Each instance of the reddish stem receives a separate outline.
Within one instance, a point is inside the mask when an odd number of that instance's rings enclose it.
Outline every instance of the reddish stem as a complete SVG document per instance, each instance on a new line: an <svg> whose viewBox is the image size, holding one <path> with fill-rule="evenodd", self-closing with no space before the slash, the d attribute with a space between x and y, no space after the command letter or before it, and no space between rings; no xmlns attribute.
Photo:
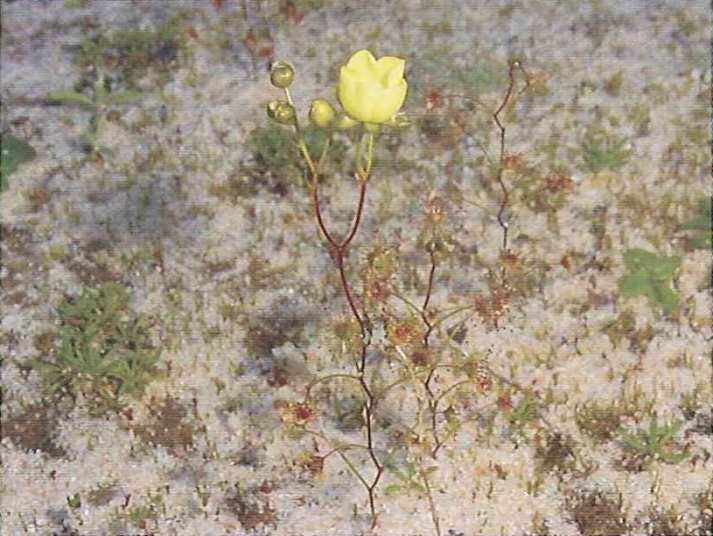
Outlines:
<svg viewBox="0 0 713 536"><path fill-rule="evenodd" d="M362 346L360 358L356 365L360 380L361 386L366 396L364 406L367 437L367 445L370 457L376 469L376 474L371 484L367 486L370 509L374 525L376 524L375 489L383 473L383 467L380 463L374 451L373 429L373 410L375 406L375 399L365 380L365 373L367 349L370 344L371 331L369 318L367 312L363 311L363 319L358 310L347 280L344 264L344 259L346 251L356 234L360 224L365 204L367 181L365 177L357 176L360 186L358 204L352 225L347 235L341 242L337 242L332 236L327 229L322 216L318 192L317 174L313 172L311 188L315 215L320 229L332 249L334 260L339 272L342 287L352 313L360 327L362 339Z"/></svg>
<svg viewBox="0 0 713 536"><path fill-rule="evenodd" d="M427 327L427 330L423 338L424 346L429 347L429 338L433 328L428 317L428 308L433 288L435 273L437 267L435 253L432 246L429 250L431 264L426 295L424 301L422 308L421 317L424 323Z"/></svg>

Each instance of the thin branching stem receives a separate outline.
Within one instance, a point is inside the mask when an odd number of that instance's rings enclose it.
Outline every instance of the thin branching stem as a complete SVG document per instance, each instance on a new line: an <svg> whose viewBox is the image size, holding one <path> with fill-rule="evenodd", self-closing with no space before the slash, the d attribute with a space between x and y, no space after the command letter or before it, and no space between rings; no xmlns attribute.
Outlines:
<svg viewBox="0 0 713 536"><path fill-rule="evenodd" d="M306 395L308 398L312 389L318 384L332 379L339 378L345 378L360 381L360 377L355 375L343 373L335 373L320 377L309 384L306 389Z"/></svg>
<svg viewBox="0 0 713 536"><path fill-rule="evenodd" d="M429 347L429 337L434 328L430 321L429 317L428 308L432 293L436 269L437 269L436 255L433 247L429 247L429 255L431 263L426 294L423 305L421 309L421 317L427 328L423 338L423 343L425 347Z"/></svg>
<svg viewBox="0 0 713 536"><path fill-rule="evenodd" d="M371 341L371 323L365 310L360 314L348 281L344 261L347 250L358 230L364 209L368 179L372 168L374 135L370 133L366 136L367 150L367 163L363 168L361 162L364 140L363 138L357 150L357 170L356 177L359 184L359 198L353 221L348 232L343 240L339 241L329 232L323 218L319 195L319 171L324 161L330 140L326 142L319 160L315 166L303 139L297 121L295 121L295 127L299 140L299 145L311 174L310 186L315 217L319 228L329 245L330 251L338 271L342 288L350 309L360 328L362 344L360 356L356 363L357 376L345 375L341 376L358 380L365 395L363 408L365 420L367 443L366 448L377 472L370 484L358 473L349 459L340 450L338 453L358 477L367 490L373 526L377 520L375 501L375 489L383 473L383 466L378 459L374 449L373 426L373 412L376 401L366 381L366 354ZM287 99L291 102L290 93L286 91Z"/></svg>
<svg viewBox="0 0 713 536"><path fill-rule="evenodd" d="M503 231L503 243L502 247L503 251L507 251L508 245L508 231L509 227L508 223L504 218L504 213L509 202L509 192L503 180L504 164L506 155L505 150L506 129L500 119L500 115L509 103L512 96L515 84L515 69L520 69L525 76L525 85L518 95L529 87L530 77L522 66L519 60L509 62L508 74L509 82L503 101L492 116L500 131L500 137L499 163L496 178L502 192L502 197L500 206L497 215L497 220Z"/></svg>
<svg viewBox="0 0 713 536"><path fill-rule="evenodd" d="M420 473L421 478L423 481L429 503L429 507L432 519L436 532L436 536L441 536L440 522L436 507L431 488L426 472L422 470Z"/></svg>

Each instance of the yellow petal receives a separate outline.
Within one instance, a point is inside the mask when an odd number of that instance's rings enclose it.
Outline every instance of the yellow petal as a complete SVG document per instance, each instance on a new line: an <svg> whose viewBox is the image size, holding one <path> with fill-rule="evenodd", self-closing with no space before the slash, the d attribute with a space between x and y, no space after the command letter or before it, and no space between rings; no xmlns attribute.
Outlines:
<svg viewBox="0 0 713 536"><path fill-rule="evenodd" d="M405 61L401 59L398 64L397 64L389 71L387 81L387 87L393 87L399 85L404 79L404 75Z"/></svg>
<svg viewBox="0 0 713 536"><path fill-rule="evenodd" d="M371 111L371 122L376 123L381 123L390 120L402 106L407 92L407 83L403 79L400 84L396 86L387 89L381 88L379 98L373 101Z"/></svg>
<svg viewBox="0 0 713 536"><path fill-rule="evenodd" d="M345 112L352 118L358 121L377 124L389 121L403 105L407 90L407 84L403 77L405 61L398 57L387 56L376 61L371 53L366 50L360 50L352 55L346 65L341 67L339 81L337 87L337 95Z"/></svg>
<svg viewBox="0 0 713 536"><path fill-rule="evenodd" d="M364 73L372 71L376 62L374 57L371 52L365 49L363 49L354 53L349 59L346 65L347 69L357 72Z"/></svg>
<svg viewBox="0 0 713 536"><path fill-rule="evenodd" d="M403 59L390 56L386 56L379 59L376 65L377 74L382 83L387 87L392 87L398 84L403 77L405 62Z"/></svg>

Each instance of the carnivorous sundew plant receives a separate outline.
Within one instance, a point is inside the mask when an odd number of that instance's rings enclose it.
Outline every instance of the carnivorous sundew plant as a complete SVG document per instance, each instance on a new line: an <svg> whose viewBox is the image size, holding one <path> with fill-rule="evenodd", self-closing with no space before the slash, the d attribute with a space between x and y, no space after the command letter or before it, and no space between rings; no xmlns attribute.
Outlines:
<svg viewBox="0 0 713 536"><path fill-rule="evenodd" d="M284 91L285 99L272 101L267 106L268 116L277 122L294 127L297 142L310 174L309 184L315 217L320 230L328 244L340 276L343 291L355 320L359 325L361 340L360 354L356 362L356 374L351 377L359 382L364 396L363 410L367 441L365 446L376 471L371 482L367 482L348 460L340 447L336 450L354 471L368 490L372 519L377 520L373 493L385 468L376 454L373 429L376 398L366 379L367 350L371 340L372 326L365 310L359 311L344 266L347 249L356 235L363 213L368 183L372 169L374 143L381 124L396 126L402 124L395 118L406 97L407 83L404 77L405 60L387 55L378 60L367 50L360 50L352 55L348 62L341 68L337 91L344 112L337 114L331 103L323 98L315 98L310 105L309 120L317 127L329 130L329 135L319 158L315 159L308 149L289 88L294 78L294 68L285 62L275 62L271 68L271 83ZM355 128L359 125L363 126L364 132L357 148L354 175L359 188L358 204L351 228L343 238L337 238L328 228L322 216L319 192L319 175L330 144L334 130Z"/></svg>
<svg viewBox="0 0 713 536"><path fill-rule="evenodd" d="M459 425L453 397L465 390L487 392L498 388L502 399L512 396L530 400L535 394L491 370L480 356L458 354L448 342L446 321L465 311L480 312L480 302L438 309L431 303L437 268L446 248L442 227L446 215L436 197L429 204L422 243L430 263L423 301L419 304L399 290L392 280L398 269L398 259L393 250L379 245L370 250L365 269L357 273L346 266L347 253L356 238L367 207L367 191L374 169L375 147L383 130L407 128L412 121L401 111L408 93L404 59L393 56L375 57L366 49L353 53L339 71L336 92L339 108L323 96L312 99L307 115L311 126L303 125L290 91L295 77L295 68L282 60L272 63L269 77L273 86L283 91L284 98L271 101L265 106L270 119L291 129L304 162L306 182L318 231L324 240L339 275L340 287L352 317L334 330L353 362L351 372L337 369L306 384L304 401L281 401L276 405L293 437L311 436L328 451L318 457L320 466L332 453L339 456L367 491L372 527L376 527L379 513L376 502L378 486L387 471L398 482L387 485L380 497L404 488L426 496L436 534L442 534L430 480L441 447L456 435ZM324 217L320 182L330 150L349 151L349 145L334 142L338 138L352 140L354 157L352 174L358 191L355 210L349 229L341 235L334 231ZM490 118L499 129L499 164L494 166L493 179L500 191L497 219L503 232L501 258L517 258L508 248L506 213L509 193L502 175L508 164L505 152L505 128L500 116L529 85L530 78L520 61L509 62L507 90ZM343 430L363 432L362 441L338 441L316 428L324 398L317 396L318 387L326 390L329 383L338 383L341 398L336 407ZM377 412L396 391L411 399L408 415L416 415L413 424L395 423ZM500 290L497 314L507 308L507 286L505 270L491 286ZM316 148L307 135L316 128L326 141ZM516 91L516 71L524 74L525 86ZM376 355L388 355L389 368L374 362ZM352 279L361 275L361 293ZM537 419L537 407L533 405L533 419ZM371 466L369 472L358 467Z"/></svg>

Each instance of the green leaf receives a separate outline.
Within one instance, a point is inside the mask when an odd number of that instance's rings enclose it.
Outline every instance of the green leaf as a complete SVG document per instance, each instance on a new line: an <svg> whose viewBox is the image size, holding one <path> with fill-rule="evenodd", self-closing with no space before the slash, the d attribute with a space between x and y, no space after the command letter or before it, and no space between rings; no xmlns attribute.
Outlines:
<svg viewBox="0 0 713 536"><path fill-rule="evenodd" d="M685 231L692 231L690 238L690 243L694 248L703 249L707 249L711 247L712 240L711 229L711 199L704 199L699 204L697 214L681 226L681 229Z"/></svg>
<svg viewBox="0 0 713 536"><path fill-rule="evenodd" d="M384 489L384 494L388 496L388 495L392 495L398 493L402 490L402 486L397 484L388 484Z"/></svg>
<svg viewBox="0 0 713 536"><path fill-rule="evenodd" d="M102 104L114 105L119 104L125 104L133 102L143 97L142 93L135 91L124 91L126 92L115 93L109 94L101 100Z"/></svg>
<svg viewBox="0 0 713 536"><path fill-rule="evenodd" d="M662 307L666 314L670 314L676 309L679 299L679 294L672 289L672 282L674 275L680 264L680 258L675 256L670 257L660 256L638 248L634 248L624 252L624 262L628 272L619 280L619 285L622 295L626 297L643 296Z"/></svg>
<svg viewBox="0 0 713 536"><path fill-rule="evenodd" d="M646 294L650 287L650 280L645 272L638 271L632 274L627 274L623 276L620 282L620 289L625 296L631 297L643 294Z"/></svg>
<svg viewBox="0 0 713 536"><path fill-rule="evenodd" d="M92 99L83 94L70 90L60 90L51 92L47 95L47 99L51 101L67 104L77 104L90 107L95 107L95 104Z"/></svg>
<svg viewBox="0 0 713 536"><path fill-rule="evenodd" d="M679 300L679 294L668 287L655 287L656 293L655 301L656 301L660 304L667 315L672 313L677 307Z"/></svg>
<svg viewBox="0 0 713 536"><path fill-rule="evenodd" d="M711 223L710 216L702 214L693 217L689 221L682 225L681 229L688 230L709 230L711 227Z"/></svg>
<svg viewBox="0 0 713 536"><path fill-rule="evenodd" d="M75 494L66 498L68 506L69 506L74 509L80 508L82 503L81 502L81 498L79 493L75 493Z"/></svg>
<svg viewBox="0 0 713 536"><path fill-rule="evenodd" d="M0 164L0 192L6 191L9 187L9 176L23 163L33 159L36 155L34 148L22 140L12 135L3 135L0 142L1 153Z"/></svg>

